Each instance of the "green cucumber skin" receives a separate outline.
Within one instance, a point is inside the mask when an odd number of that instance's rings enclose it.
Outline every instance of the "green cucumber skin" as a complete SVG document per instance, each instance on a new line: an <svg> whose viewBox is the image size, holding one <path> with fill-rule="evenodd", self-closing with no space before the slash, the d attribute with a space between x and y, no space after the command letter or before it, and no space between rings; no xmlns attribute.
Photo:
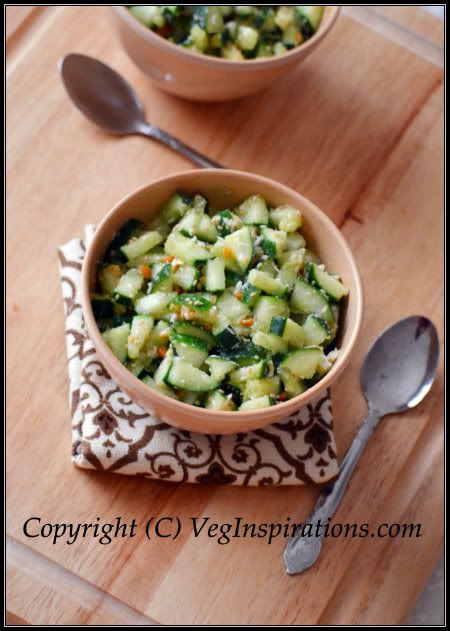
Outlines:
<svg viewBox="0 0 450 631"><path fill-rule="evenodd" d="M241 340L232 327L233 326L228 325L223 329L219 332L214 334L216 340L219 347L226 349L230 349L238 345Z"/></svg>
<svg viewBox="0 0 450 631"><path fill-rule="evenodd" d="M275 316L271 321L270 327L270 331L269 332L275 335L282 337L286 326L287 318L283 316Z"/></svg>
<svg viewBox="0 0 450 631"><path fill-rule="evenodd" d="M171 264L169 263L163 266L158 272L155 276L151 284L151 289L150 293L153 293L158 290L159 286L171 276L172 268Z"/></svg>

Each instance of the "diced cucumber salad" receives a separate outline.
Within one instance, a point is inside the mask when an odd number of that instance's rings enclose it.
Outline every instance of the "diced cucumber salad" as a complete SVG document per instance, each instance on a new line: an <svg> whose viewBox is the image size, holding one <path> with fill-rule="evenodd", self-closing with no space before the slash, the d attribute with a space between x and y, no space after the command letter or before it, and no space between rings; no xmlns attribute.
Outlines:
<svg viewBox="0 0 450 631"><path fill-rule="evenodd" d="M270 207L261 195L255 193L234 208L215 209L204 196L175 193L148 224L131 218L116 234L98 268L95 291L91 297L93 311L104 340L115 355L133 374L149 386L174 399L212 410L249 410L267 407L299 395L323 377L330 369L337 355L334 343L338 327L340 301L349 294L339 277L327 270L307 245L301 233L302 219L300 210L288 205Z"/></svg>
<svg viewBox="0 0 450 631"><path fill-rule="evenodd" d="M319 27L324 11L324 6L270 6L266 5L254 6L208 6L182 5L168 6L156 5L152 6L136 5L129 7L130 12L144 25L159 35L178 45L198 53L219 57L234 61L280 55L300 45L312 37Z"/></svg>

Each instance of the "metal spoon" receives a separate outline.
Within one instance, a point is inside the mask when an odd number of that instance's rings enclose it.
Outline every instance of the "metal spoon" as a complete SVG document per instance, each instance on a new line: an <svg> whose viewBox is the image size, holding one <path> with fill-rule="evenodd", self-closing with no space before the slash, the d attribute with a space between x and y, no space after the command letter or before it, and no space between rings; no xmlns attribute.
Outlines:
<svg viewBox="0 0 450 631"><path fill-rule="evenodd" d="M319 525L327 525L339 506L356 465L379 421L388 414L401 413L418 405L429 391L434 380L437 368L439 355L439 343L436 330L431 321L422 316L412 316L397 322L387 329L375 340L366 357L361 372L361 386L368 405L368 415L357 434L341 465L339 477L334 484L328 485L322 492L307 523L312 525L311 532L313 536L302 536L301 532L289 540L284 552L284 560L287 573L291 575L301 573L313 565L319 556L323 542L323 529Z"/></svg>
<svg viewBox="0 0 450 631"><path fill-rule="evenodd" d="M67 93L75 105L88 119L108 132L120 136L135 134L144 135L168 146L201 167L208 168L222 168L219 164L196 151L168 133L145 121L143 106L138 96L128 82L110 67L99 61L86 55L71 53L60 59L58 63L59 71Z"/></svg>

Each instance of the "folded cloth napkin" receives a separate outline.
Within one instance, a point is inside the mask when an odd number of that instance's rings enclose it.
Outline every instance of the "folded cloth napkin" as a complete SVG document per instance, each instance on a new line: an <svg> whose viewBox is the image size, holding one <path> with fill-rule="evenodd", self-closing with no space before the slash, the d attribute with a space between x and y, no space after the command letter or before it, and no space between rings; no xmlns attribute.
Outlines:
<svg viewBox="0 0 450 631"><path fill-rule="evenodd" d="M100 362L92 343L85 331L80 301L81 268L86 247L96 227L90 225L85 227L85 240L74 239L58 249L66 323L66 334L72 427L72 460L79 467L178 482L229 484L247 486L287 485L311 483L323 483L335 477L338 472L330 396L329 392L282 421L252 432L225 436L198 434L176 428L150 415L135 403L116 385Z"/></svg>

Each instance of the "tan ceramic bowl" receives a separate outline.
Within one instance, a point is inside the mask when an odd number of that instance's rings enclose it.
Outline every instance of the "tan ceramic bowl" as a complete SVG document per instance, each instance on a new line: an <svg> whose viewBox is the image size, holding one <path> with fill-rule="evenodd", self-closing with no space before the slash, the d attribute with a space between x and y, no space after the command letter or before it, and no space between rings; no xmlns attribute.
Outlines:
<svg viewBox="0 0 450 631"><path fill-rule="evenodd" d="M211 170L187 171L159 179L137 190L119 202L107 215L97 228L84 260L82 275L82 305L87 330L104 365L112 377L131 398L159 419L180 427L196 432L224 434L247 431L265 426L289 415L325 391L338 377L348 362L360 328L363 304L363 296L359 272L349 247L338 229L326 215L307 199L294 191L276 182L261 176L233 170ZM348 301L341 318L338 340L339 356L329 373L319 382L304 393L286 402L261 410L236 412L214 411L196 407L177 401L157 392L134 376L116 358L103 340L94 318L90 302L89 294L95 278L96 268L113 236L128 219L137 218L146 221L159 210L165 201L177 190L204 194L217 208L226 208L236 205L251 194L260 193L270 205L291 204L303 212L303 232L308 243L329 269L341 275L345 284L350 290Z"/></svg>
<svg viewBox="0 0 450 631"><path fill-rule="evenodd" d="M194 53L170 42L154 33L143 25L123 6L110 6L109 11L115 29L126 52L138 67L151 78L158 87L167 92L193 100L204 101L225 101L250 95L263 89L276 79L287 73L295 66L305 60L320 43L332 27L341 7L328 5L325 9L322 21L316 34L304 44L282 55L276 57L243 61L232 61Z"/></svg>

